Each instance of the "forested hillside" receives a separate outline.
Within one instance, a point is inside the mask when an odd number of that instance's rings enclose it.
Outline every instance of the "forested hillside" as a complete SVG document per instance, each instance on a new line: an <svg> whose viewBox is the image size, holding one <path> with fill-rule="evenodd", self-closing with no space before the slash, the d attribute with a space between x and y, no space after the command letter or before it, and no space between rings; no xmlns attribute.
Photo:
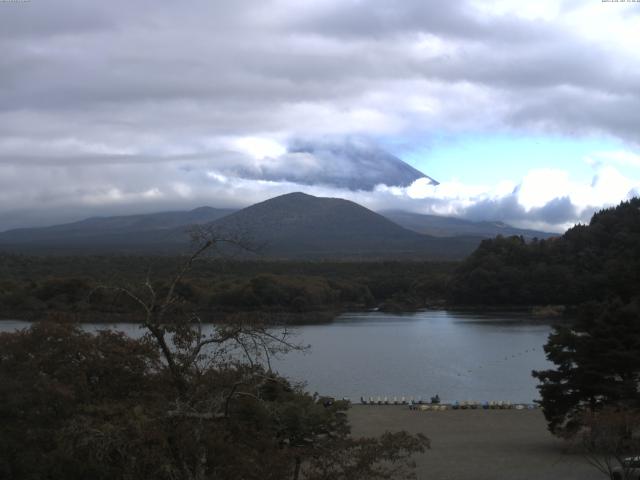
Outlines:
<svg viewBox="0 0 640 480"><path fill-rule="evenodd" d="M588 225L578 225L570 229L562 237L527 242L521 237L500 237L490 240L484 240L476 251L461 264L450 283L449 299L453 304L504 305L562 304L575 305L590 300L602 300L617 297L626 302L640 291L640 198L634 198L615 207L595 213Z"/></svg>

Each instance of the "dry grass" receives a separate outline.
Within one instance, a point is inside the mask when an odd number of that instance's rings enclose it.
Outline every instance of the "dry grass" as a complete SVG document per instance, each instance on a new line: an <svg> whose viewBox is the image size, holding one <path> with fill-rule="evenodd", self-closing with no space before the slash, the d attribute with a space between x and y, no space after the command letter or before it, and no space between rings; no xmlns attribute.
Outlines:
<svg viewBox="0 0 640 480"><path fill-rule="evenodd" d="M547 430L541 410L453 410L437 412L410 411L407 406L368 406L354 405L349 413L354 435L376 435L388 431L406 430L413 433L422 432L432 440L432 449L423 455L416 457L419 479L443 480L490 480L506 479L527 480L575 479L585 480L606 478L586 462L580 454L568 453L568 446L565 442L555 439Z"/></svg>

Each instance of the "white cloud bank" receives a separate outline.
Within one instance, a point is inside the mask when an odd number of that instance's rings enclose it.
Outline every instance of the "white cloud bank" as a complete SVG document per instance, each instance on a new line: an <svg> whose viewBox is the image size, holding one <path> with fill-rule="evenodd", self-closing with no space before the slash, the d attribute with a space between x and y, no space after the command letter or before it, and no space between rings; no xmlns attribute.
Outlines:
<svg viewBox="0 0 640 480"><path fill-rule="evenodd" d="M570 172L560 169L533 169L518 182L503 182L497 185L472 185L456 181L437 184L427 177L416 178L403 185L387 185L382 181L370 188L350 188L349 184L338 185L330 175L327 182L300 183L293 174L293 180L254 178L251 173L243 176L240 170L226 168L223 162L193 157L181 160L153 161L153 168L147 163L63 164L42 169L37 163L29 167L29 182L23 182L24 167L0 163L0 223L5 229L22 226L51 224L75 220L91 215L108 215L195 208L204 205L235 208L244 207L271 197L295 191L303 191L312 195L348 198L377 211L399 209L419 213L461 217L473 220L501 220L515 226L560 232L579 221L586 222L595 210L615 204L640 193L640 180L626 177L615 166L619 159L635 158L632 153L596 154L592 155L600 160L594 164L594 176L586 183L571 178ZM286 162L292 155L270 143L251 140L251 151L245 149L247 165L253 163L263 168L265 163L278 165L286 170ZM315 179L322 177L315 170L318 164L313 152L308 154ZM304 161L288 165L300 176L306 165ZM21 208L15 208L10 201L19 195L21 199Z"/></svg>
<svg viewBox="0 0 640 480"><path fill-rule="evenodd" d="M613 165L601 164L597 168L590 182L586 183L572 179L570 173L561 169L531 169L521 181L512 183L504 182L496 187L482 186L469 186L458 183L445 183L435 186L426 185L419 180L410 187L396 193L415 199L421 199L426 212L444 215L452 215L477 220L499 220L518 226L560 232L579 222L587 222L592 214L597 210L614 205L640 194L640 179L632 179L622 175Z"/></svg>

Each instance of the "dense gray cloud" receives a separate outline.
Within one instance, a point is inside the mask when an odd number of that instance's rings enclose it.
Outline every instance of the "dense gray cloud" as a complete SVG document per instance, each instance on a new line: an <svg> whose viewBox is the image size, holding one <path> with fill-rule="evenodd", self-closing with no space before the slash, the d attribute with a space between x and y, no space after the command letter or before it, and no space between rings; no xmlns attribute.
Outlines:
<svg viewBox="0 0 640 480"><path fill-rule="evenodd" d="M498 199L485 199L462 211L460 215L472 220L484 220L488 218L509 223L514 222L526 222L530 224L561 225L584 219L585 215L581 215L581 209L572 203L570 197L556 197L540 207L535 207L528 210L519 203L517 192ZM592 212L588 209L586 214L587 218Z"/></svg>
<svg viewBox="0 0 640 480"><path fill-rule="evenodd" d="M429 138L433 131L464 132L518 131L610 136L637 146L640 142L640 79L639 56L633 42L638 10L635 5L596 5L590 0L523 2L438 2L430 0L309 1L281 0L195 1L185 4L147 0L102 2L33 0L0 4L0 229L16 226L22 220L48 224L93 212L115 213L195 206L241 206L277 193L311 187L313 192L353 198L379 208L397 206L420 211L445 211L480 219L504 219L564 224L584 210L560 195L545 207L525 208L516 197L490 198L467 196L472 205L454 206L455 195L414 199L376 186L405 187L423 175L368 139Z"/></svg>
<svg viewBox="0 0 640 480"><path fill-rule="evenodd" d="M297 24L300 31L312 31L320 35L335 35L348 38L376 38L427 32L447 38L486 41L492 39L503 42L528 42L556 36L557 32L543 24L539 24L512 17L499 17L485 20L470 7L470 2L442 2L435 0L411 1L399 5L395 0L377 0L370 2L353 2L329 3L315 15L306 18Z"/></svg>
<svg viewBox="0 0 640 480"><path fill-rule="evenodd" d="M368 2L319 2L302 6L281 1L261 2L191 2L189 9L173 3L129 2L90 3L65 0L54 4L35 2L1 7L0 23L3 34L2 78L9 86L0 92L0 109L10 112L31 111L82 118L89 115L89 127L132 126L168 134L188 126L192 136L229 132L223 120L227 116L234 134L284 130L299 133L298 114L308 112L318 118L306 120L313 135L333 128L324 122L341 110L376 110L392 124L395 116L411 113L408 105L378 104L370 96L387 94L399 82L411 87L416 95L430 99L436 94L444 111L425 116L424 120L447 122L452 112L466 102L471 110L474 99L459 96L455 86L462 81L497 100L509 99L509 116L497 120L569 125L576 129L600 129L617 135L619 130L609 124L610 117L621 118L630 108L621 111L616 103L631 94L637 102L638 67L625 56L581 37L562 24L542 20L530 21L511 14L481 15L471 2L456 2L372 0ZM599 104L603 112L594 118L593 92L609 94L608 102ZM338 133L365 130L346 118ZM196 113L186 125L178 120ZM545 103L567 107L547 109ZM627 136L639 140L632 131Z"/></svg>

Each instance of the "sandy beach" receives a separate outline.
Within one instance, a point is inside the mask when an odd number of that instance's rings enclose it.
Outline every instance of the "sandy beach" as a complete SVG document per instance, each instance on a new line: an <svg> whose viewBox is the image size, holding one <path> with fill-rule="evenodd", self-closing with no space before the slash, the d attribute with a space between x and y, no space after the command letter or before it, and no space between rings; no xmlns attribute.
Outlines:
<svg viewBox="0 0 640 480"><path fill-rule="evenodd" d="M432 448L424 454L416 457L418 478L422 480L491 480L502 479L525 480L548 480L553 479L574 480L594 480L606 478L586 461L580 454L568 452L568 444L555 438L547 431L543 415L540 410L478 410L414 411L405 406L372 406L354 405L349 413L354 435L377 435L387 431L405 430L412 433L422 432L431 439Z"/></svg>

